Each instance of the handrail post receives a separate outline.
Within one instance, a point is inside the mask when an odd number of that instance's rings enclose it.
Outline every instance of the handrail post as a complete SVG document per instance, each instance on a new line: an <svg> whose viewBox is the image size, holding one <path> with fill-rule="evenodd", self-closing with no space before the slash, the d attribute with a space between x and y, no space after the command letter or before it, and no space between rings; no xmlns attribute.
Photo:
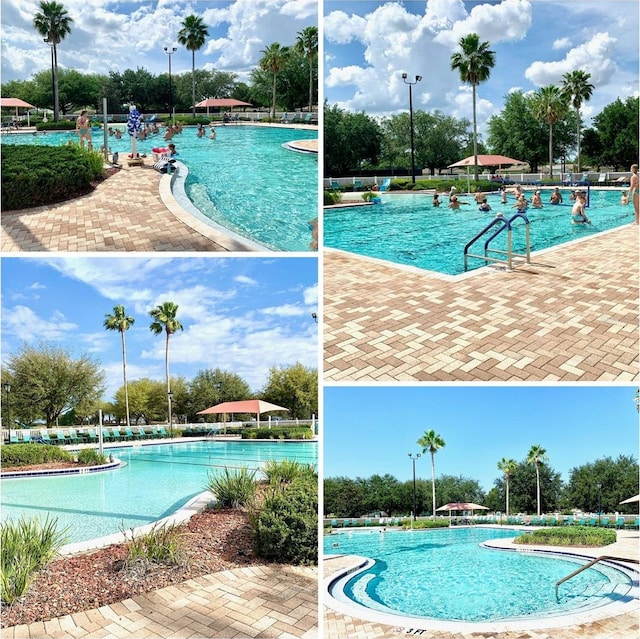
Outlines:
<svg viewBox="0 0 640 639"><path fill-rule="evenodd" d="M511 224L509 224L507 230L507 258L508 270L512 270L512 233Z"/></svg>
<svg viewBox="0 0 640 639"><path fill-rule="evenodd" d="M525 226L526 250L526 260L527 264L530 264L530 226L528 222Z"/></svg>

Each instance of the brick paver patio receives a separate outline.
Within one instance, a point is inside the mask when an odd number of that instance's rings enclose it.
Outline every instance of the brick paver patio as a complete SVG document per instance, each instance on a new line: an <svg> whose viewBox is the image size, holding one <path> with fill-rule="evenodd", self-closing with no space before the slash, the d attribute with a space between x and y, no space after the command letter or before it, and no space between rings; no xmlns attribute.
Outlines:
<svg viewBox="0 0 640 639"><path fill-rule="evenodd" d="M458 280L415 269L408 269L342 252L326 250L324 254L324 379L336 381L562 381L632 381L638 378L638 226L630 225L533 256L531 264L510 272L488 269Z"/></svg>
<svg viewBox="0 0 640 639"><path fill-rule="evenodd" d="M93 610L85 611L46 621L2 629L2 637L6 639L100 639L219 638L230 639L238 637L246 638L315 639L318 635L317 568L266 565L229 570L197 578Z"/></svg>

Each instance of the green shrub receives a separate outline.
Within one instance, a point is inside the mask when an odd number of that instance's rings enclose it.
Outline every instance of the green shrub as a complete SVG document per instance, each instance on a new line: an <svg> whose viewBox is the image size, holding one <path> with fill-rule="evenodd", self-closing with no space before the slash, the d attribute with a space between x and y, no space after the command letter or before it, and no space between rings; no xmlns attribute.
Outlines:
<svg viewBox="0 0 640 639"><path fill-rule="evenodd" d="M445 519L427 520L419 519L412 523L409 521L405 521L402 525L404 529L423 529L440 528L449 527L449 521Z"/></svg>
<svg viewBox="0 0 640 639"><path fill-rule="evenodd" d="M0 447L0 462L4 468L8 468L32 465L36 465L56 461L71 462L75 460L70 453L56 446L43 444L30 443L26 444L8 444Z"/></svg>
<svg viewBox="0 0 640 639"><path fill-rule="evenodd" d="M36 127L37 131L68 130L74 130L76 126L75 120L61 120L57 122L50 121L44 122L37 122Z"/></svg>
<svg viewBox="0 0 640 639"><path fill-rule="evenodd" d="M0 596L3 602L10 604L26 592L33 578L35 571L44 566L52 560L60 547L65 544L68 538L66 529L59 531L57 527L57 519L50 520L48 515L42 524L38 518L29 519L22 517L15 522L10 520L3 523L0 529Z"/></svg>
<svg viewBox="0 0 640 639"><path fill-rule="evenodd" d="M89 191L92 182L103 175L103 162L101 154L81 149L78 145L72 144L59 147L40 145L35 152L33 145L2 145L2 174L1 201L3 210L15 210L43 205L72 198Z"/></svg>
<svg viewBox="0 0 640 639"><path fill-rule="evenodd" d="M323 195L323 200L324 206L329 206L337 204L341 202L342 198L342 191L334 191L324 190Z"/></svg>
<svg viewBox="0 0 640 639"><path fill-rule="evenodd" d="M206 488L216 496L218 506L222 508L236 508L248 505L252 505L256 492L256 484L255 479L256 471L247 468L231 469L225 467L222 471L215 473L209 473L208 478L208 482Z"/></svg>
<svg viewBox="0 0 640 639"><path fill-rule="evenodd" d="M252 427L247 429L242 432L242 439L277 439L304 440L313 438L313 433L311 428L292 425L280 427L277 426L256 428Z"/></svg>
<svg viewBox="0 0 640 639"><path fill-rule="evenodd" d="M572 526L568 527L535 530L530 533L516 537L514 542L520 544L532 544L562 546L603 546L616 542L616 531L600 528L594 528L582 526Z"/></svg>
<svg viewBox="0 0 640 639"><path fill-rule="evenodd" d="M107 459L105 455L101 454L95 449L82 449L77 455L77 459L79 464L84 465L101 465L107 463Z"/></svg>
<svg viewBox="0 0 640 639"><path fill-rule="evenodd" d="M284 490L274 490L265 500L264 510L252 518L254 533L254 546L256 554L264 559L281 563L310 565L317 564L318 558L318 495L317 474L298 477Z"/></svg>
<svg viewBox="0 0 640 639"><path fill-rule="evenodd" d="M124 565L125 570L141 570L145 572L153 565L187 566L187 557L182 539L182 535L176 525L160 526L155 524L149 532L136 536L131 530L131 540L128 545L127 556Z"/></svg>
<svg viewBox="0 0 640 639"><path fill-rule="evenodd" d="M316 475L313 467L306 465L294 460L285 459L280 461L270 460L263 466L262 471L270 485L276 487L280 487L286 484L290 484L299 477L312 476Z"/></svg>

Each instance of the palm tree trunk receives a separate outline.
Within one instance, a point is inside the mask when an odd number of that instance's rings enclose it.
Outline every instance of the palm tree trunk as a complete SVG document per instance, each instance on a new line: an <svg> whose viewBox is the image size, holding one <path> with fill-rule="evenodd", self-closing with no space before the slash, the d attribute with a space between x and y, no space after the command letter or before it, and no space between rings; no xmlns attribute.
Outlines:
<svg viewBox="0 0 640 639"><path fill-rule="evenodd" d="M581 127L580 116L580 112L579 108L576 109L577 121L577 172L580 173L581 171L581 150L580 137Z"/></svg>
<svg viewBox="0 0 640 639"><path fill-rule="evenodd" d="M121 330L122 342L123 364L123 376L125 395L126 421L127 428L131 427L130 426L129 406L126 370L126 355L125 336L125 332Z"/></svg>
<svg viewBox="0 0 640 639"><path fill-rule="evenodd" d="M309 113L311 113L312 109L312 103L313 99L312 95L313 93L312 89L313 83L313 66L312 62L314 57L310 57L309 60L310 71L309 76Z"/></svg>
<svg viewBox="0 0 640 639"><path fill-rule="evenodd" d="M435 519L436 515L436 508L435 485L435 467L434 454L435 453L431 452L432 468L432 519L436 520Z"/></svg>
<svg viewBox="0 0 640 639"><path fill-rule="evenodd" d="M553 178L553 124L549 123L550 130L549 131L549 162L550 178Z"/></svg>
<svg viewBox="0 0 640 639"><path fill-rule="evenodd" d="M475 82L472 86L473 108L473 142L474 164L474 180L478 182L478 169L477 136L477 126L476 103L476 86Z"/></svg>
<svg viewBox="0 0 640 639"><path fill-rule="evenodd" d="M57 60L57 51L55 41L52 46L54 62L53 67L53 90L54 112L54 122L59 122L59 112L58 89L58 83Z"/></svg>
<svg viewBox="0 0 640 639"><path fill-rule="evenodd" d="M507 475L506 484L506 514L508 518L509 516L509 479Z"/></svg>
<svg viewBox="0 0 640 639"><path fill-rule="evenodd" d="M195 50L192 50L192 113L194 118L196 117L195 96Z"/></svg>
<svg viewBox="0 0 640 639"><path fill-rule="evenodd" d="M539 467L537 462L536 464L536 468L537 490L537 515L540 516L541 514L540 493L540 488Z"/></svg>
<svg viewBox="0 0 640 639"><path fill-rule="evenodd" d="M274 71L273 83L272 98L272 115L271 117L275 119L276 115L276 83L277 75Z"/></svg>
<svg viewBox="0 0 640 639"><path fill-rule="evenodd" d="M166 385L167 389L168 415L168 425L171 420L171 400L169 396L170 388L169 365L169 340L170 334L167 330L166 337L165 364Z"/></svg>

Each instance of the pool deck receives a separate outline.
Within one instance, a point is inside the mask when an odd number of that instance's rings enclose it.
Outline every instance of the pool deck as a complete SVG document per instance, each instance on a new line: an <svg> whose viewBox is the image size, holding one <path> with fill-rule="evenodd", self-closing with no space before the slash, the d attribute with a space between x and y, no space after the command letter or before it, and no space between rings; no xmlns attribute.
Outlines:
<svg viewBox="0 0 640 639"><path fill-rule="evenodd" d="M419 624L415 620L399 618L398 625L394 626L374 621L366 620L345 614L325 605L323 616L323 638L328 639L387 639L411 636L420 636L432 639L572 639L579 637L594 639L636 639L640 631L639 609L637 600L630 603L635 610L622 613L617 609L609 616L603 614L604 608L577 614L571 618L571 623L556 627L549 627L548 623L538 624L533 620L528 629L501 631L497 622L493 630L486 624L477 624L477 630L462 630L452 622L450 630L426 630L428 623ZM638 559L639 551L638 541L640 537L638 531L618 531L618 541L614 544L596 549L553 547L554 551L577 553L590 557L595 557L603 554ZM360 564L362 560L351 555L326 555L323 561L323 578L326 586L339 574ZM513 546L509 539L491 542L504 547ZM531 546L527 548L544 548L549 551L549 547ZM629 564L633 569L637 570L637 564Z"/></svg>
<svg viewBox="0 0 640 639"><path fill-rule="evenodd" d="M638 379L638 243L638 226L632 224L532 255L532 264L522 266L510 272L487 267L456 278L325 248L323 256L324 295L323 308L324 380L329 381L387 382L392 381L543 381L574 381L631 382Z"/></svg>

